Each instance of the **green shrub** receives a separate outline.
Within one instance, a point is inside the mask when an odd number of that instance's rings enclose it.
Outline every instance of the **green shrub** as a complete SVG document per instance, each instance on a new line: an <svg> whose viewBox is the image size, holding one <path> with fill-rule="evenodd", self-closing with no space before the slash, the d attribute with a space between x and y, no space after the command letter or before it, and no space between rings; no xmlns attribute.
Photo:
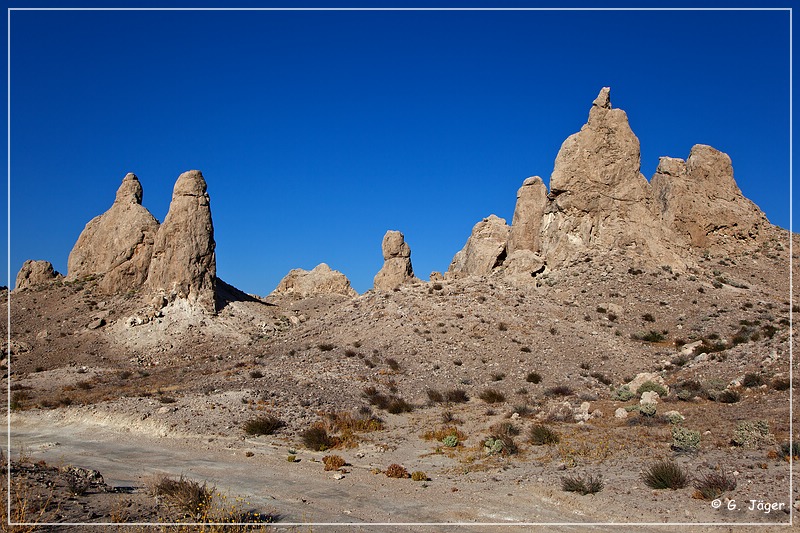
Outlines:
<svg viewBox="0 0 800 533"><path fill-rule="evenodd" d="M662 460L651 465L642 475L642 479L647 486L654 489L670 489L674 490L686 487L689 481L689 477L687 471L672 461Z"/></svg>
<svg viewBox="0 0 800 533"><path fill-rule="evenodd" d="M336 455L329 455L323 457L322 461L323 461L325 471L334 471L346 465L346 461L340 456Z"/></svg>
<svg viewBox="0 0 800 533"><path fill-rule="evenodd" d="M753 449L757 448L763 444L771 444L774 440L774 436L770 433L768 421L763 420L756 421L745 421L738 423L735 429L732 441L736 446Z"/></svg>
<svg viewBox="0 0 800 533"><path fill-rule="evenodd" d="M643 382L638 388L636 392L637 395L640 396L645 392L655 391L660 397L665 397L667 394L667 389L663 386L653 381L647 381Z"/></svg>
<svg viewBox="0 0 800 533"><path fill-rule="evenodd" d="M699 448L700 440L701 436L699 431L690 430L686 428L678 426L674 426L672 429L672 449L684 452L693 452Z"/></svg>
<svg viewBox="0 0 800 533"><path fill-rule="evenodd" d="M638 405L638 410L641 416L648 417L654 417L656 413L656 404L650 403L646 403Z"/></svg>
<svg viewBox="0 0 800 533"><path fill-rule="evenodd" d="M794 441L792 442L786 442L781 444L778 450L779 457L783 459L788 461L790 457L794 460L800 460L800 441Z"/></svg>
<svg viewBox="0 0 800 533"><path fill-rule="evenodd" d="M552 430L548 426L541 424L533 425L529 432L529 442L534 445L544 445L557 444L560 440L559 434Z"/></svg>
<svg viewBox="0 0 800 533"><path fill-rule="evenodd" d="M618 401L627 401L634 397L634 393L630 389L628 385L623 385L617 389L612 396L612 399Z"/></svg>
<svg viewBox="0 0 800 533"><path fill-rule="evenodd" d="M492 435L484 441L484 449L487 454L492 455L509 455L517 453L518 449L513 440L513 438L507 435Z"/></svg>
<svg viewBox="0 0 800 533"><path fill-rule="evenodd" d="M586 476L578 475L563 476L561 479L562 487L562 491L575 492L584 495L598 493L603 487L604 485L601 474L596 476L590 474Z"/></svg>
<svg viewBox="0 0 800 533"><path fill-rule="evenodd" d="M458 436L456 435L448 435L442 439L442 442L444 446L454 448L458 446L459 442Z"/></svg>

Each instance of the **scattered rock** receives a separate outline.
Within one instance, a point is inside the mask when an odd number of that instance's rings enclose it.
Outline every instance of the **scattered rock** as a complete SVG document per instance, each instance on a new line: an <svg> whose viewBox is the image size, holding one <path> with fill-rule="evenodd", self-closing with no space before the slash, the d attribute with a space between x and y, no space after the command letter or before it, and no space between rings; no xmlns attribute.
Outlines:
<svg viewBox="0 0 800 533"><path fill-rule="evenodd" d="M87 328L91 330L97 329L105 325L106 323L105 319L103 318L99 318L94 320L92 320L88 325L87 323Z"/></svg>
<svg viewBox="0 0 800 533"><path fill-rule="evenodd" d="M374 278L374 288L377 290L392 290L404 284L414 280L413 271L411 261L411 253L410 248L404 239L402 232L390 230L384 236L382 243L382 250L384 261L384 265Z"/></svg>
<svg viewBox="0 0 800 533"><path fill-rule="evenodd" d="M668 394L669 389L665 382L663 377L656 373L639 373L627 384L630 390L635 393L639 388L643 384L648 381L651 381L660 385L664 387Z"/></svg>
<svg viewBox="0 0 800 533"><path fill-rule="evenodd" d="M653 391L647 391L642 393L640 401L640 405L648 404L652 404L654 405L658 403L659 396L657 392Z"/></svg>

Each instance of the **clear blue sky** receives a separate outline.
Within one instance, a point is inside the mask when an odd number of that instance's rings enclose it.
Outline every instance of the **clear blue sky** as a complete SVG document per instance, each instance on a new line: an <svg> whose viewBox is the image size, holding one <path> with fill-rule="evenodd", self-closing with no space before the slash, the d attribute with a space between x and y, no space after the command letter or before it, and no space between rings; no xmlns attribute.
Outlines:
<svg viewBox="0 0 800 533"><path fill-rule="evenodd" d="M731 155L738 185L778 226L789 227L789 14L785 11L386 12L14 11L11 15L11 282L25 259L47 259L64 274L68 253L87 221L109 208L125 172L136 172L144 188L144 205L161 221L166 214L174 181L183 170L201 169L208 183L216 235L218 276L247 292L268 294L290 269L325 263L347 275L359 293L369 289L382 263L380 240L387 229L405 233L416 274L425 280L432 270L445 271L477 221L493 212L511 222L517 188L527 176L541 175L547 183L561 142L584 124L592 101L602 86L610 86L613 106L625 109L642 146L642 172L650 179L661 155L685 158L694 143L709 144Z"/></svg>

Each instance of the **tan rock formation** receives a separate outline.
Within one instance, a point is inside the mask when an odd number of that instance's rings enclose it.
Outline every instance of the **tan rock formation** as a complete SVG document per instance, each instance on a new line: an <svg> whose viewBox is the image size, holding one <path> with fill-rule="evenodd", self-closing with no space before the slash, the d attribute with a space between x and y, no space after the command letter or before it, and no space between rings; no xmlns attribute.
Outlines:
<svg viewBox="0 0 800 533"><path fill-rule="evenodd" d="M465 276L485 276L491 274L493 270L501 265L505 259L510 229L505 220L492 214L475 225L463 249L457 252L447 271L447 278L457 278Z"/></svg>
<svg viewBox="0 0 800 533"><path fill-rule="evenodd" d="M40 285L50 283L62 277L59 273L55 271L53 266L50 262L41 260L26 260L16 276L16 290L31 288L35 288Z"/></svg>
<svg viewBox="0 0 800 533"><path fill-rule="evenodd" d="M550 266L575 259L590 250L594 253L620 250L651 263L682 267L683 262L667 245L672 239L671 232L664 227L650 185L640 171L640 152L639 141L630 128L625 112L611 107L608 88L603 88L593 103L587 124L565 140L557 156L550 182L550 198L543 221L541 251Z"/></svg>
<svg viewBox="0 0 800 533"><path fill-rule="evenodd" d="M374 278L374 288L378 290L392 290L405 283L413 281L414 277L412 265L410 257L411 253L410 248L404 239L402 232L390 230L384 236L382 243L382 252L384 260L384 265Z"/></svg>
<svg viewBox="0 0 800 533"><path fill-rule="evenodd" d="M155 237L147 280L147 285L150 289L166 295L168 299L185 298L211 312L215 311L215 283L216 277L215 244L209 197L206 183L200 171L192 170L180 175L175 185L169 210Z"/></svg>
<svg viewBox="0 0 800 533"><path fill-rule="evenodd" d="M142 286L147 276L155 233L158 229L158 222L147 209L142 206L142 187L137 177L131 173L125 176L116 194L116 199L109 210L91 220L85 227L69 255L67 280L75 280L91 275L102 275L98 285L103 290L110 293L125 291Z"/></svg>
<svg viewBox="0 0 800 533"><path fill-rule="evenodd" d="M538 253L540 246L540 234L544 213L547 206L547 188L539 176L535 176L526 179L518 191L516 204L508 242L508 251L509 257L515 250L527 250Z"/></svg>
<svg viewBox="0 0 800 533"><path fill-rule="evenodd" d="M350 282L345 275L338 271L332 270L326 263L321 263L310 271L302 269L293 269L282 279L272 294L277 295L292 295L304 298L317 295L336 294L351 297L358 296L357 292L351 287Z"/></svg>
<svg viewBox="0 0 800 533"><path fill-rule="evenodd" d="M732 251L733 247L755 243L762 228L769 224L766 217L756 205L743 196L734 179L731 161L728 155L706 145L694 145L686 162L681 159L662 157L651 183L664 221L684 243L697 247Z"/></svg>
<svg viewBox="0 0 800 533"><path fill-rule="evenodd" d="M520 249L515 251L508 256L504 263L504 274L506 279L515 283L518 285L531 282L537 276L545 272L546 266L543 258L533 251Z"/></svg>

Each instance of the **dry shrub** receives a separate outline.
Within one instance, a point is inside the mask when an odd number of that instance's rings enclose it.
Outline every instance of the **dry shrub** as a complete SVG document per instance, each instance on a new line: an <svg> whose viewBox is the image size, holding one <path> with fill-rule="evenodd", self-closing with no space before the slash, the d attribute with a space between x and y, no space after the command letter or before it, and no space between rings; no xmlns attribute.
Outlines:
<svg viewBox="0 0 800 533"><path fill-rule="evenodd" d="M707 473L695 480L694 487L696 490L695 497L699 499L710 500L720 497L724 492L736 489L736 479L732 476L726 475L723 471Z"/></svg>
<svg viewBox="0 0 800 533"><path fill-rule="evenodd" d="M449 436L456 436L460 442L464 440L468 437L457 428L452 426L447 426L434 430L430 430L422 434L421 437L426 440L433 440L440 441Z"/></svg>
<svg viewBox="0 0 800 533"><path fill-rule="evenodd" d="M545 445L556 444L559 442L560 438L558 434L547 426L542 424L538 424L531 427L529 434L529 442L534 445Z"/></svg>
<svg viewBox="0 0 800 533"><path fill-rule="evenodd" d="M506 398L504 394L494 389L489 388L484 390L479 396L484 402L491 404L504 402Z"/></svg>
<svg viewBox="0 0 800 533"><path fill-rule="evenodd" d="M428 477L426 473L422 471L416 471L411 474L411 479L414 481L427 481Z"/></svg>
<svg viewBox="0 0 800 533"><path fill-rule="evenodd" d="M345 460L341 456L335 455L327 455L329 456L324 456L322 460L325 466L324 467L324 471L334 471L346 465Z"/></svg>
<svg viewBox="0 0 800 533"><path fill-rule="evenodd" d="M168 504L189 516L195 517L203 515L208 509L211 503L213 492L213 488L209 489L205 482L201 484L195 481L187 479L182 475L177 480L166 476L158 478L153 486L153 491L155 495L164 499Z"/></svg>
<svg viewBox="0 0 800 533"><path fill-rule="evenodd" d="M270 435L285 425L285 423L273 415L263 415L247 421L244 425L244 431L250 435Z"/></svg>
<svg viewBox="0 0 800 533"><path fill-rule="evenodd" d="M318 424L306 430L301 433L301 438L305 446L310 449L316 451L323 451L334 446L335 440L330 436L325 428Z"/></svg>
<svg viewBox="0 0 800 533"><path fill-rule="evenodd" d="M670 489L674 490L686 487L689 482L689 477L686 470L672 461L666 460L661 460L651 465L642 475L642 479L647 486L654 489Z"/></svg>
<svg viewBox="0 0 800 533"><path fill-rule="evenodd" d="M563 491L574 492L584 495L596 493L603 489L604 484L602 479L602 475L596 475L590 474L585 476L581 475L573 475L563 476L561 479Z"/></svg>
<svg viewBox="0 0 800 533"><path fill-rule="evenodd" d="M410 477L408 471L402 466L398 464L392 464L386 469L385 474L386 476L392 478L406 478Z"/></svg>

